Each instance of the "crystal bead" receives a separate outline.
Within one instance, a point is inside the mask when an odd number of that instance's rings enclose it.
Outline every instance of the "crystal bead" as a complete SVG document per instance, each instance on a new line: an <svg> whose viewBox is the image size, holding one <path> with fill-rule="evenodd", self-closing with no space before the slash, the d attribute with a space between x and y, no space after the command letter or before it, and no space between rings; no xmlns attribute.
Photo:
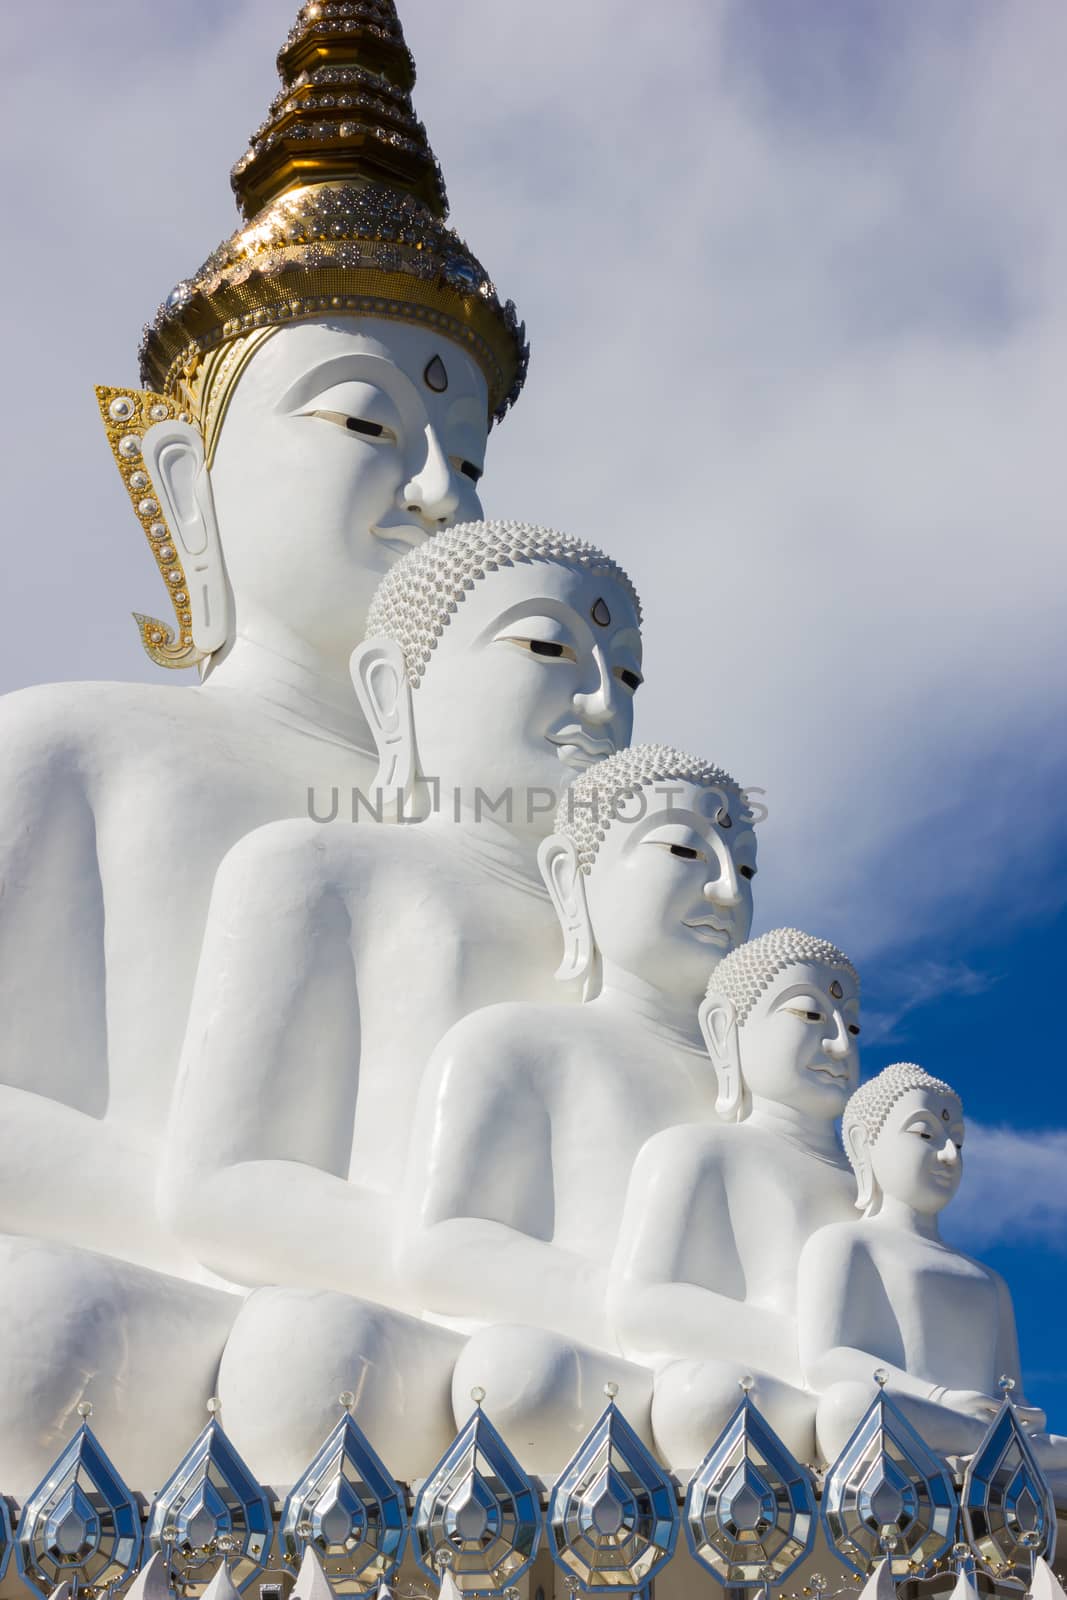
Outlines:
<svg viewBox="0 0 1067 1600"><path fill-rule="evenodd" d="M158 502L154 498L148 497L140 501L137 508L138 513L141 517L150 518L157 516L160 510Z"/></svg>
<svg viewBox="0 0 1067 1600"><path fill-rule="evenodd" d="M135 408L134 402L128 397L122 396L112 400L108 408L110 417L116 421L126 421L134 414Z"/></svg>
<svg viewBox="0 0 1067 1600"><path fill-rule="evenodd" d="M150 537L154 540L160 540L167 537L167 528L162 522L157 522L152 524L149 530Z"/></svg>
<svg viewBox="0 0 1067 1600"><path fill-rule="evenodd" d="M145 472L139 470L132 473L128 481L131 489L138 492L148 489L150 480Z"/></svg>
<svg viewBox="0 0 1067 1600"><path fill-rule="evenodd" d="M118 451L121 456L127 459L135 458L141 454L141 441L137 436L131 434L123 437L118 443Z"/></svg>
<svg viewBox="0 0 1067 1600"><path fill-rule="evenodd" d="M160 422L167 419L169 415L169 409L165 404L157 403L150 408L149 414L153 422Z"/></svg>

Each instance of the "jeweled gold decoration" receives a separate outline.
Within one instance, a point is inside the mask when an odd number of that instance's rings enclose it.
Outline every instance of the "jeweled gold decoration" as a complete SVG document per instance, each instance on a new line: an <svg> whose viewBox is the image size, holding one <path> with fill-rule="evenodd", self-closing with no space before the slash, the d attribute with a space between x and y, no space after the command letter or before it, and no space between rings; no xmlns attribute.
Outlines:
<svg viewBox="0 0 1067 1600"><path fill-rule="evenodd" d="M216 250L193 277L177 285L146 331L141 351L142 381L167 395L177 395L210 351L251 331L334 313L399 320L436 329L468 350L487 376L491 414L500 419L521 390L528 358L525 334L510 300L502 305L485 270L459 237L446 226L447 198L437 162L409 100L416 72L391 0L314 0L304 6L277 60L283 87L231 178L246 224Z"/></svg>
<svg viewBox="0 0 1067 1600"><path fill-rule="evenodd" d="M156 664L168 668L194 667L205 655L193 642L185 572L155 488L142 456L142 439L150 427L181 415L177 402L159 393L131 389L97 386L96 395L112 452L133 506L166 585L177 620L177 630L158 619L134 612L145 651Z"/></svg>

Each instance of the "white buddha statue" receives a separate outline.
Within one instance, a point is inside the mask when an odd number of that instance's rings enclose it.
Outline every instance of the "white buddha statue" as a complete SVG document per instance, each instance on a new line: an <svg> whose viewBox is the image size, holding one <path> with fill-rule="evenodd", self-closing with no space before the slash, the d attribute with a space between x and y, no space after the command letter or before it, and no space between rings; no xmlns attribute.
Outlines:
<svg viewBox="0 0 1067 1600"><path fill-rule="evenodd" d="M159 1136L166 1117L215 868L231 844L261 823L308 814L309 795L369 786L375 770L374 740L353 695L347 668L377 582L399 556L446 525L481 514L476 490L491 416L502 414L521 381L526 355L511 305L502 307L478 263L444 223L445 192L408 94L414 71L397 23L337 22L303 12L280 58L287 88L234 178L247 223L169 298L146 335L141 372L153 391L103 390L102 409L120 472L175 608L175 626L139 618L147 651L162 666L199 666L204 682L188 692L134 684L66 684L28 689L0 703L0 734L8 776L0 795L0 1098L10 1155L0 1176L0 1229L80 1244L177 1272L196 1270L158 1223L151 1199ZM359 121L321 109L319 84L336 77L362 85Z"/></svg>
<svg viewBox="0 0 1067 1600"><path fill-rule="evenodd" d="M806 1380L819 1397L817 1423L820 1455L834 1461L876 1393L874 1370L881 1368L887 1393L913 1424L929 1447L945 1456L972 1454L1001 1403L1000 1380L1010 1380L1012 1397L1038 1460L1060 1498L1067 1489L1067 1438L1047 1435L1045 1413L1025 1401L1014 1315L1008 1287L998 1273L950 1246L939 1235L939 1216L958 1190L963 1172L964 1119L960 1098L952 1088L912 1063L892 1064L853 1093L843 1114L843 1143L855 1174L859 1220L833 1222L813 1235L800 1256L798 1309L801 1359Z"/></svg>
<svg viewBox="0 0 1067 1600"><path fill-rule="evenodd" d="M812 1460L815 1401L804 1389L796 1333L796 1260L812 1232L852 1216L853 1183L836 1141L835 1124L858 1077L859 979L847 956L826 941L788 927L767 933L727 955L713 974L699 1016L717 1082L719 1125L707 1120L669 1127L648 1140L634 1164L613 1270L611 1300L617 1336L624 1354L656 1371L651 1424L659 1453L679 1471L696 1466L735 1410L742 1377L755 1379L754 1399L799 1459Z"/></svg>
<svg viewBox="0 0 1067 1600"><path fill-rule="evenodd" d="M583 979L587 1000L578 1008L516 1000L467 1015L437 1046L423 1079L407 1176L400 1265L425 1314L475 1333L457 1367L454 1388L458 1421L467 1413L472 1384L485 1388L493 1416L535 1471L557 1470L603 1403L602 1382L621 1381L620 1404L637 1427L647 1409L649 1379L613 1353L607 1307L608 1270L631 1169L643 1141L664 1126L714 1117L715 1089L696 1020L709 969L750 930L756 842L744 796L730 776L709 764L664 747L646 745L623 751L577 778L560 804L555 831L540 848L541 865L564 937L563 979Z"/></svg>
<svg viewBox="0 0 1067 1600"><path fill-rule="evenodd" d="M227 1429L265 1482L288 1483L307 1463L335 1415L339 1390L357 1392L356 1417L396 1472L417 1477L452 1437L451 1372L463 1339L384 1306L412 1298L391 1270L392 1222L419 1072L438 1037L466 1009L515 993L566 1001L554 979L559 927L535 861L566 779L629 738L640 667L639 604L628 578L610 559L579 541L518 525L475 525L447 531L401 560L380 586L354 666L361 700L379 741L383 784L420 791L420 775L436 778L439 806L419 827L323 826L303 818L253 832L226 857L219 874L161 1172L163 1222L196 1265L229 1281L229 1293L52 1241L0 1238L7 1314L0 1336L0 1482L16 1494L32 1486L68 1435L75 1404L88 1397L97 1426L126 1481L149 1488L161 1482L199 1426L208 1395L221 1393ZM242 1308L242 1289L263 1283L266 1287Z"/></svg>
<svg viewBox="0 0 1067 1600"><path fill-rule="evenodd" d="M372 1339L396 1358L395 1321L375 1312L368 1327L367 1301L418 1310L421 1286L394 1268L391 1249L412 1117L422 1071L437 1041L467 1013L517 995L553 1013L568 996L553 979L558 957L558 923L537 868L537 853L567 779L628 742L640 669L639 604L629 580L610 558L577 540L518 524L476 524L449 530L402 560L380 586L353 669L367 717L380 732L389 787L426 792L431 777L438 804L417 827L323 827L307 820L273 824L246 837L224 860L217 877L168 1132L160 1192L163 1216L207 1270L259 1291L241 1310L219 1387L235 1439L273 1478L283 1474L328 1419L337 1391L335 1368L354 1362ZM427 1376L440 1369L445 1393L457 1344L434 1329L408 1329ZM374 1436L373 1416L396 1414L387 1384L341 1384L367 1393L360 1421ZM290 1351L299 1325L300 1373L293 1376ZM389 1457L412 1459L406 1433ZM286 1393L266 1408L263 1395Z"/></svg>

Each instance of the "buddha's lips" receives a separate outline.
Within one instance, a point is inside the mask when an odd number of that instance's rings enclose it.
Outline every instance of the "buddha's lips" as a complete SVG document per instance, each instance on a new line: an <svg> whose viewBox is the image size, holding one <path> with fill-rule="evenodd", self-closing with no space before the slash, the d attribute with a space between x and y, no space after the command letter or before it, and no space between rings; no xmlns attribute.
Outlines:
<svg viewBox="0 0 1067 1600"><path fill-rule="evenodd" d="M848 1073L837 1070L827 1063L817 1063L808 1067L808 1071L812 1074L823 1079L827 1079L839 1084L847 1085L849 1077Z"/></svg>
<svg viewBox="0 0 1067 1600"><path fill-rule="evenodd" d="M391 525L387 523L372 525L370 532L388 547L402 554L425 543L430 536L429 530L417 524L398 521Z"/></svg>
<svg viewBox="0 0 1067 1600"><path fill-rule="evenodd" d="M728 925L724 926L710 918L687 920L682 924L696 933L703 941L717 944L730 943L732 939L732 928Z"/></svg>
<svg viewBox="0 0 1067 1600"><path fill-rule="evenodd" d="M557 747L560 760L571 765L586 767L616 753L616 746L613 740L596 738L575 725L562 728L557 734L548 736L548 741Z"/></svg>

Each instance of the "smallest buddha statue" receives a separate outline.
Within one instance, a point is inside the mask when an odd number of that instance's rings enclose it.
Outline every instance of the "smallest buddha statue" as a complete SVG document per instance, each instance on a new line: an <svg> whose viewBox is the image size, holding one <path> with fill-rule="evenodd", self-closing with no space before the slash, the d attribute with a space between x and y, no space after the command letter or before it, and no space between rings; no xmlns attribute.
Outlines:
<svg viewBox="0 0 1067 1600"><path fill-rule="evenodd" d="M807 1382L818 1393L817 1432L821 1457L835 1460L876 1393L875 1369L884 1370L886 1392L917 1429L928 1446L946 1456L967 1456L975 1451L999 1405L1000 1380L1011 1379L1013 1399L1038 1461L1056 1489L1067 1486L1067 1439L1047 1435L1044 1412L1025 1401L1014 1314L1008 1287L998 1273L947 1244L940 1236L939 1217L958 1190L963 1172L964 1120L961 1099L950 1086L911 1063L898 1063L887 1068L852 1094L843 1118L843 1143L856 1178L859 1221L833 1223L813 1235L800 1258L798 1315L801 1359Z"/></svg>
<svg viewBox="0 0 1067 1600"><path fill-rule="evenodd" d="M754 1379L754 1398L796 1456L812 1459L815 1400L804 1385L796 1346L796 1259L810 1234L830 1222L851 1219L853 1185L837 1144L834 1125L858 1079L859 979L847 957L831 943L788 927L769 932L735 950L716 967L699 1014L718 1089L718 1120L669 1127L648 1140L634 1165L612 1273L611 1302L620 1349L656 1374L651 1416L655 1443L662 1457L679 1471L695 1467L736 1408L742 1378Z"/></svg>

